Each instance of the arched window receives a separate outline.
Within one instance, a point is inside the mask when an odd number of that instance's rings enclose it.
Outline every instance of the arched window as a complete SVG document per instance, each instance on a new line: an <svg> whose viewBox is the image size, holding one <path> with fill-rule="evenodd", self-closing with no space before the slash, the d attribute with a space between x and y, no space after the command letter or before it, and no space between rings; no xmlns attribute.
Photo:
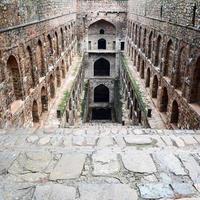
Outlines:
<svg viewBox="0 0 200 200"><path fill-rule="evenodd" d="M62 78L65 78L65 64L63 59L61 64L62 74Z"/></svg>
<svg viewBox="0 0 200 200"><path fill-rule="evenodd" d="M97 86L94 90L94 102L109 102L109 89L105 86L101 84L102 85Z"/></svg>
<svg viewBox="0 0 200 200"><path fill-rule="evenodd" d="M167 112L168 108L168 92L165 86L162 91L161 102L160 108L160 112Z"/></svg>
<svg viewBox="0 0 200 200"><path fill-rule="evenodd" d="M163 75L166 76L170 77L172 71L174 56L174 47L172 41L173 40L169 40L167 44L166 53L165 59L165 63Z"/></svg>
<svg viewBox="0 0 200 200"><path fill-rule="evenodd" d="M143 51L145 54L146 42L146 29L144 29L143 40Z"/></svg>
<svg viewBox="0 0 200 200"><path fill-rule="evenodd" d="M56 53L58 57L59 55L59 41L57 32L55 32L55 36L56 48Z"/></svg>
<svg viewBox="0 0 200 200"><path fill-rule="evenodd" d="M58 68L57 66L56 71L57 85L57 87L60 87L61 85L61 76L59 66Z"/></svg>
<svg viewBox="0 0 200 200"><path fill-rule="evenodd" d="M105 33L104 29L100 29L100 34L104 34Z"/></svg>
<svg viewBox="0 0 200 200"><path fill-rule="evenodd" d="M102 38L103 39L99 39L98 42L98 49L106 49L106 40Z"/></svg>
<svg viewBox="0 0 200 200"><path fill-rule="evenodd" d="M42 108L42 112L44 112L48 111L48 98L47 91L45 87L42 87L41 92L41 100Z"/></svg>
<svg viewBox="0 0 200 200"><path fill-rule="evenodd" d="M187 61L188 57L186 48L182 48L180 51L179 57L178 59L178 63L177 67L178 65L176 76L176 80L175 87L180 90L182 91L184 83L185 74Z"/></svg>
<svg viewBox="0 0 200 200"><path fill-rule="evenodd" d="M33 58L32 51L29 45L27 48L27 49L29 57L29 70L31 78L31 88L34 88L36 85L35 74L35 70L33 64Z"/></svg>
<svg viewBox="0 0 200 200"><path fill-rule="evenodd" d="M175 101L173 101L172 108L171 119L171 123L175 124L176 126L179 120L179 107L177 102Z"/></svg>
<svg viewBox="0 0 200 200"><path fill-rule="evenodd" d="M38 107L37 101L35 99L33 102L32 111L32 115L33 121L34 123L38 123L39 121Z"/></svg>
<svg viewBox="0 0 200 200"><path fill-rule="evenodd" d="M136 24L135 31L135 44L137 44L138 34L138 26Z"/></svg>
<svg viewBox="0 0 200 200"><path fill-rule="evenodd" d="M109 61L108 61L105 59L103 58L101 58L97 60L94 64L94 76L110 76L110 65Z"/></svg>
<svg viewBox="0 0 200 200"><path fill-rule="evenodd" d="M153 79L152 88L152 98L157 98L158 90L158 79L156 75L155 75Z"/></svg>
<svg viewBox="0 0 200 200"><path fill-rule="evenodd" d="M143 80L144 78L144 71L145 65L144 61L142 61L141 66L140 72L140 76Z"/></svg>
<svg viewBox="0 0 200 200"><path fill-rule="evenodd" d="M141 36L142 28L140 26L139 31L139 33L138 44L139 49L141 46Z"/></svg>
<svg viewBox="0 0 200 200"><path fill-rule="evenodd" d="M62 51L64 51L64 33L62 28L60 29L61 35L61 41Z"/></svg>
<svg viewBox="0 0 200 200"><path fill-rule="evenodd" d="M195 102L200 103L200 56L197 60L193 76L193 77L192 81L193 79L191 94L191 102Z"/></svg>
<svg viewBox="0 0 200 200"><path fill-rule="evenodd" d="M52 40L50 35L47 36L48 40L48 48L49 56L52 56L53 54L53 47Z"/></svg>
<svg viewBox="0 0 200 200"><path fill-rule="evenodd" d="M145 83L146 87L148 87L150 86L150 68L147 69L146 78L146 85Z"/></svg>
<svg viewBox="0 0 200 200"><path fill-rule="evenodd" d="M153 34L151 31L149 35L148 46L148 58L150 59L152 55L152 40Z"/></svg>
<svg viewBox="0 0 200 200"><path fill-rule="evenodd" d="M137 71L140 71L140 64L141 60L140 59L140 55L138 55L137 66Z"/></svg>
<svg viewBox="0 0 200 200"><path fill-rule="evenodd" d="M52 75L50 77L50 97L53 98L55 97L55 92L54 79Z"/></svg>
<svg viewBox="0 0 200 200"><path fill-rule="evenodd" d="M156 46L155 59L155 66L158 66L160 61L160 53L161 47L160 49L161 43L161 36L159 35L156 42Z"/></svg>
<svg viewBox="0 0 200 200"><path fill-rule="evenodd" d="M7 62L7 67L9 72L9 76L12 80L8 81L11 82L12 82L14 95L15 95L15 99L18 100L22 99L23 98L22 85L20 73L18 64L16 58L14 56L10 56Z"/></svg>
<svg viewBox="0 0 200 200"><path fill-rule="evenodd" d="M43 49L42 43L39 39L37 46L36 51L37 64L39 68L40 72L40 77L46 76L45 75L46 73L44 60Z"/></svg>

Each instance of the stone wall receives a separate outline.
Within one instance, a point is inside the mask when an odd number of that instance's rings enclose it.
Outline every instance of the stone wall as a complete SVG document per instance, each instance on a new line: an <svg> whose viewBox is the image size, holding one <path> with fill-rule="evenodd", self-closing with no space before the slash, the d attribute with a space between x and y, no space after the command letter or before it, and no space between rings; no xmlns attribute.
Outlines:
<svg viewBox="0 0 200 200"><path fill-rule="evenodd" d="M6 12L7 7L8 16L4 13L10 23L2 24L0 31L0 67L1 71L0 76L0 94L1 98L0 113L0 127L19 126L32 126L33 121L38 122L42 113L46 112L51 104L56 92L56 88L61 86L62 80L64 79L69 68L72 63L72 57L77 51L76 45L77 43L75 31L76 10L71 9L69 14L69 9L64 13L60 13L64 2L54 1L50 2L44 1L40 4L40 8L30 2L14 1L13 6L8 5L4 1L2 4ZM36 13L40 13L41 9L45 16L39 19L33 13L33 18L27 14L23 10L29 6L35 6L35 14ZM14 21L10 20L11 11L8 10L12 8L15 9L14 14L20 12L24 13L24 16L18 19L12 15ZM47 18L48 14L51 18ZM42 8L43 5L46 9ZM33 12L34 10L30 8Z"/></svg>
<svg viewBox="0 0 200 200"><path fill-rule="evenodd" d="M163 18L161 19L155 13L160 2L157 2L156 6L151 6L151 14L149 11L150 6L147 6L146 13L144 12L145 2L147 1L136 2L138 1L131 1L129 5L127 39L127 52L131 59L141 78L145 80L145 86L150 89L151 93L153 99L157 99L157 106L164 117L166 123L169 128L193 128L197 129L200 127L199 102L199 96L200 92L199 85L200 80L199 75L200 71L199 58L200 54L199 31L196 26L194 27L189 23L190 15L186 13L179 13L178 10L186 11L190 13L190 7L184 8L187 5L182 2L176 2L176 6L171 4L167 4L163 3ZM176 9L172 13L177 15L177 21L173 15L173 20L166 19L166 16L170 17L170 13L168 15L164 12L168 9L172 6ZM200 9L197 2L197 10ZM196 17L198 18L198 13L197 11Z"/></svg>
<svg viewBox="0 0 200 200"><path fill-rule="evenodd" d="M163 0L165 1L157 0L130 0L128 4L128 10L129 14L135 14L143 16L157 19L177 24L180 24L185 26L189 26L193 27L200 28L200 2L197 0L186 0L188 1L182 0Z"/></svg>
<svg viewBox="0 0 200 200"><path fill-rule="evenodd" d="M2 28L8 28L12 26L15 26L29 23L33 23L37 21L44 20L55 17L56 16L60 16L76 12L76 1L70 0L35 0L37 1L31 0L26 0L8 1L4 1L4 0L0 2L0 11L1 15L0 26Z"/></svg>

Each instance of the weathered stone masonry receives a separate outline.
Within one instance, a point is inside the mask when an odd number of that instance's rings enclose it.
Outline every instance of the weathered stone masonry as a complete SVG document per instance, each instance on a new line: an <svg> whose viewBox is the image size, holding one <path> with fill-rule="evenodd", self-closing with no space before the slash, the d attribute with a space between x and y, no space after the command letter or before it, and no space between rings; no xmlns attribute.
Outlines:
<svg viewBox="0 0 200 200"><path fill-rule="evenodd" d="M174 2L170 4L161 3L160 1L130 1L129 5L127 35L127 53L131 60L133 60L133 67L136 68L141 79L145 79L145 84L147 88L150 88L152 97L153 99L157 99L157 105L160 111L164 114L164 118L169 128L173 127L184 128L199 128L200 126L199 106L200 96L200 80L199 76L200 72L200 57L199 28L199 3L194 1L187 4L186 3ZM170 6L175 8L175 12L170 12ZM195 5L197 7L194 14L193 9ZM149 5L153 5L151 12ZM134 7L137 5L138 9ZM187 11L189 13L183 13ZM172 16L173 14L177 16Z"/></svg>
<svg viewBox="0 0 200 200"><path fill-rule="evenodd" d="M19 126L30 126L34 122L38 122L40 117L43 112L47 111L52 98L55 98L56 88L61 86L61 83L71 65L73 56L77 51L76 46L77 42L75 29L76 17L76 5L65 2L65 6L61 5L55 5L57 2L45 2L39 4L39 9L32 20L27 16L22 16L14 17L10 21L9 28L7 21L13 10L19 11L20 5L14 4L1 4L0 9L4 9L3 14L4 17L1 22L0 41L0 65L1 69L0 78L0 94L1 98L0 113L0 127ZM28 10L31 6L28 2L24 4ZM61 13L61 8L63 9Z"/></svg>

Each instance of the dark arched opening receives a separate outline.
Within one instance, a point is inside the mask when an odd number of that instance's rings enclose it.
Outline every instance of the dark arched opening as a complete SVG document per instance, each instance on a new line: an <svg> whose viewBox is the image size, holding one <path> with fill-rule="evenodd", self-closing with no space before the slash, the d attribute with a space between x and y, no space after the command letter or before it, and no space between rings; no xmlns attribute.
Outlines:
<svg viewBox="0 0 200 200"><path fill-rule="evenodd" d="M105 59L103 58L101 58L97 60L94 64L94 76L110 76L110 65L109 61L108 61Z"/></svg>
<svg viewBox="0 0 200 200"><path fill-rule="evenodd" d="M168 108L168 93L166 88L164 86L162 93L161 101L160 112L167 112Z"/></svg>
<svg viewBox="0 0 200 200"><path fill-rule="evenodd" d="M154 76L152 87L152 98L157 98L158 88L158 80L157 76Z"/></svg>
<svg viewBox="0 0 200 200"><path fill-rule="evenodd" d="M32 112L32 118L34 123L38 123L39 121L38 107L37 101L35 100L33 101Z"/></svg>
<svg viewBox="0 0 200 200"><path fill-rule="evenodd" d="M171 122L172 123L177 125L177 124L179 120L179 107L177 102L175 101L173 101L172 107Z"/></svg>
<svg viewBox="0 0 200 200"><path fill-rule="evenodd" d="M19 69L17 61L14 56L10 56L7 62L7 66L10 73L10 77L12 77L12 81L14 93L16 100L19 100L23 98L22 86L21 82L21 78Z"/></svg>
<svg viewBox="0 0 200 200"><path fill-rule="evenodd" d="M106 40L102 38L103 39L99 39L98 42L98 49L106 49Z"/></svg>
<svg viewBox="0 0 200 200"><path fill-rule="evenodd" d="M60 69L58 68L57 67L56 71L57 85L57 87L60 87L61 85L61 78Z"/></svg>
<svg viewBox="0 0 200 200"><path fill-rule="evenodd" d="M156 46L155 59L155 66L158 66L159 65L160 57L159 59L160 52L161 38L161 36L159 35L156 42Z"/></svg>
<svg viewBox="0 0 200 200"><path fill-rule="evenodd" d="M195 102L200 103L200 56L197 60L193 76L193 81L191 95L191 102Z"/></svg>
<svg viewBox="0 0 200 200"><path fill-rule="evenodd" d="M173 65L174 53L174 48L172 40L169 40L167 44L165 59L164 70L163 75L166 76L170 77L172 70Z"/></svg>
<svg viewBox="0 0 200 200"><path fill-rule="evenodd" d="M150 69L148 67L146 75L146 87L149 87L150 85Z"/></svg>
<svg viewBox="0 0 200 200"><path fill-rule="evenodd" d="M100 34L104 34L105 33L104 29L100 29Z"/></svg>
<svg viewBox="0 0 200 200"><path fill-rule="evenodd" d="M42 108L42 112L44 112L48 111L48 98L47 91L45 87L42 87L41 92L41 98Z"/></svg>
<svg viewBox="0 0 200 200"><path fill-rule="evenodd" d="M97 86L94 90L94 102L109 102L109 89L105 86L101 84L102 85Z"/></svg>
<svg viewBox="0 0 200 200"><path fill-rule="evenodd" d="M55 92L54 79L52 75L50 77L50 97L53 98L55 97Z"/></svg>

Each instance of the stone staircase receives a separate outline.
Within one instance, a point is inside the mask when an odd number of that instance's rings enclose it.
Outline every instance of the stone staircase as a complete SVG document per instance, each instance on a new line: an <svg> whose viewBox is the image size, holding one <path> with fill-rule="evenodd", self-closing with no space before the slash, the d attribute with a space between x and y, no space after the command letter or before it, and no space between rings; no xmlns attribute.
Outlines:
<svg viewBox="0 0 200 200"><path fill-rule="evenodd" d="M45 129L20 129L0 130L0 200L7 200L20 199L29 200L104 200L141 200L158 199L200 200L200 131L184 130L165 130L145 129L109 124L88 123L81 127L74 127L62 129L53 128Z"/></svg>

